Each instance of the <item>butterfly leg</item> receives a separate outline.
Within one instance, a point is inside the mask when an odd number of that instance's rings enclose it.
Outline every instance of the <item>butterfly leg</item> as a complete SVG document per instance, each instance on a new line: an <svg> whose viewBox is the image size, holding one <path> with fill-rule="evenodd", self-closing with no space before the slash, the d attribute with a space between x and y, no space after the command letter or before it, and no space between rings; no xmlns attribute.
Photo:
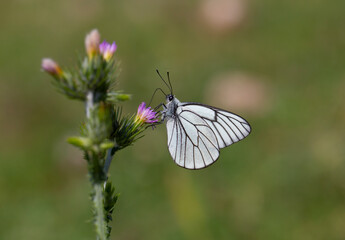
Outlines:
<svg viewBox="0 0 345 240"><path fill-rule="evenodd" d="M146 126L145 129L151 127L154 129L156 126L161 124L165 121L164 120L160 120L162 121L156 122Z"/></svg>
<svg viewBox="0 0 345 240"><path fill-rule="evenodd" d="M158 122L153 123L147 126L146 127L146 128L151 127L153 128L157 126L158 125L163 123L165 119L167 108L165 104L163 103L159 104L156 108L155 106L154 110L155 111L160 107L162 106L163 108L164 109L157 114L157 118L161 117L161 120Z"/></svg>

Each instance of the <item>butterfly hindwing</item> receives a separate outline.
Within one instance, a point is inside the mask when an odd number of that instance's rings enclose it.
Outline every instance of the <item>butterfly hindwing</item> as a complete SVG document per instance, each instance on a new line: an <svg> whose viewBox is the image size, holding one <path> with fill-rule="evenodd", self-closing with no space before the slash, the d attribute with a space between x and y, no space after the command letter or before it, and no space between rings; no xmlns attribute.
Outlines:
<svg viewBox="0 0 345 240"><path fill-rule="evenodd" d="M198 169L203 168L213 163L219 156L219 150L217 140L212 130L201 117L189 111L182 111L174 118L167 119L168 141L168 145L169 151L176 164L182 167L190 169Z"/></svg>

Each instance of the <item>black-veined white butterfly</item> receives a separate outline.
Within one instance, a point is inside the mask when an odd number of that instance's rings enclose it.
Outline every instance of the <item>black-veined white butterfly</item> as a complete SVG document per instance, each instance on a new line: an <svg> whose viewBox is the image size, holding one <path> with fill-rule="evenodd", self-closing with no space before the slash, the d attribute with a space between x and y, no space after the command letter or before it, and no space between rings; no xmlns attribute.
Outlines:
<svg viewBox="0 0 345 240"><path fill-rule="evenodd" d="M171 156L177 165L187 169L202 169L214 163L218 158L220 153L220 149L231 145L243 139L249 135L251 131L251 126L245 119L233 113L214 107L198 103L190 102L181 102L174 96L169 76L167 72L169 85L165 81L157 69L157 73L170 90L170 94L166 94L159 88L166 95L166 104L159 104L164 107L161 112L162 118L161 122L166 121L168 144L168 148Z"/></svg>

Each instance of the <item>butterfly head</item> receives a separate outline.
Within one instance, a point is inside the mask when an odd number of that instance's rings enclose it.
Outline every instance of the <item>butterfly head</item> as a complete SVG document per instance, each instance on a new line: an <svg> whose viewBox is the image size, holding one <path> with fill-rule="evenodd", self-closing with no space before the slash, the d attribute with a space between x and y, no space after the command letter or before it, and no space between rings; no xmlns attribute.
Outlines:
<svg viewBox="0 0 345 240"><path fill-rule="evenodd" d="M175 95L169 94L167 96L166 94L166 99L167 103L168 103L174 100L175 97L173 96Z"/></svg>

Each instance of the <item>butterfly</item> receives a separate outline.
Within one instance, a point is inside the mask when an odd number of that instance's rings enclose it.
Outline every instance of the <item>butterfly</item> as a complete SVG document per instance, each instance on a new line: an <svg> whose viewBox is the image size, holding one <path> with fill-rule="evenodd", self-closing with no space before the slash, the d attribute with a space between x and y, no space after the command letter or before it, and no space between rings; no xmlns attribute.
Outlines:
<svg viewBox="0 0 345 240"><path fill-rule="evenodd" d="M156 71L160 77L170 90L170 94L166 94L162 91L166 98L166 104L159 104L164 107L161 113L161 122L166 122L168 145L169 152L174 161L179 166L188 169L201 169L209 166L215 162L219 157L220 153L220 149L231 145L243 139L249 135L251 131L251 126L245 119L234 113L214 107L194 102L180 102L173 94L173 90L170 81L169 72L167 73L169 85L164 80L157 69Z"/></svg>

